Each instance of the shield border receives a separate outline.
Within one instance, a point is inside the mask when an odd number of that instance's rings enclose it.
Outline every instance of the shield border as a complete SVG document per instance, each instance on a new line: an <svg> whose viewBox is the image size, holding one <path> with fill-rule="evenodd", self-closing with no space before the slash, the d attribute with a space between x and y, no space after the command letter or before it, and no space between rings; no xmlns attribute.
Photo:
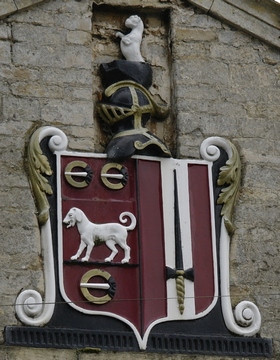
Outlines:
<svg viewBox="0 0 280 360"><path fill-rule="evenodd" d="M96 158L107 159L106 154L86 153L82 152L61 151L55 152L57 168L57 209L58 239L58 257L59 279L59 286L62 297L70 306L76 310L88 315L97 315L113 317L127 324L131 328L135 335L141 350L146 348L149 335L153 327L158 324L169 321L180 320L182 321L193 320L203 317L211 311L217 303L218 293L217 258L216 249L216 238L213 190L212 169L212 163L205 160L169 159L146 156L133 156L134 159L159 162L161 167L161 177L164 182L164 168L166 171L166 164L171 161L175 164L173 165L178 168L178 164L197 164L207 166L208 172L209 199L210 203L212 243L214 280L214 287L215 291L211 305L208 306L206 310L194 315L180 315L177 310L177 306L174 291L174 286L175 282L167 281L166 287L167 291L167 316L156 320L151 323L144 332L143 338L135 325L127 319L117 314L111 312L91 310L85 309L73 303L66 293L64 287L62 242L63 244L62 227L62 206L61 183L61 156L67 156L83 158ZM166 254L175 252L169 248L174 245L174 241L169 241L170 237L174 240L174 231L168 232L167 228L173 228L174 222L173 217L170 221L170 207L173 199L163 200L164 225L165 262L174 267L175 264L171 264L170 260ZM185 280L185 284L190 290L193 286L189 281ZM185 191L185 195L188 197L188 191ZM165 201L170 204L165 206ZM165 186L169 187L169 181ZM194 294L193 288L191 294Z"/></svg>

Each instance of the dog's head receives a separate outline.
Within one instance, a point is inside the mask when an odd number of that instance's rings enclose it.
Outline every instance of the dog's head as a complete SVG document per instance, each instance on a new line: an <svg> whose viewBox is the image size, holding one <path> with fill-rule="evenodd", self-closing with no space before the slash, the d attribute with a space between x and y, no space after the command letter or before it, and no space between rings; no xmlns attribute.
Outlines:
<svg viewBox="0 0 280 360"><path fill-rule="evenodd" d="M63 221L63 223L68 227L66 228L73 227L77 224L75 223L81 221L80 216L81 218L80 212L82 211L77 208L71 208L68 212Z"/></svg>
<svg viewBox="0 0 280 360"><path fill-rule="evenodd" d="M142 21L140 17L137 15L131 15L130 17L126 19L125 24L126 27L129 28L133 29L139 25L140 24L141 26Z"/></svg>

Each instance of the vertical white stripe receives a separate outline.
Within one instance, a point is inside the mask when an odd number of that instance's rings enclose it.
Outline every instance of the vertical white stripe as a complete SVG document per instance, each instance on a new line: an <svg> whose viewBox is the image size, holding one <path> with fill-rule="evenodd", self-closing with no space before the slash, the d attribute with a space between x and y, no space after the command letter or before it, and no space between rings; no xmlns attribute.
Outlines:
<svg viewBox="0 0 280 360"><path fill-rule="evenodd" d="M189 199L189 190L188 167L188 163L185 161L176 162L177 179L178 189L178 199L180 219L181 234L181 238L183 257L183 261L184 271L193 267L192 247L191 234L190 214ZM194 282L185 279L185 316L189 317L195 315L194 290Z"/></svg>
<svg viewBox="0 0 280 360"><path fill-rule="evenodd" d="M161 161L162 183L163 203L164 225L165 249L166 265L175 270L175 249L174 208L174 168L177 174L178 200L180 218L181 240L184 271L193 267L190 221L188 173L187 162L184 161L169 159L164 159ZM195 315L194 292L194 283L185 279L185 309L183 314L181 315L178 308L176 285L175 279L169 279L167 282L167 299L168 317L179 319L184 319L191 318Z"/></svg>

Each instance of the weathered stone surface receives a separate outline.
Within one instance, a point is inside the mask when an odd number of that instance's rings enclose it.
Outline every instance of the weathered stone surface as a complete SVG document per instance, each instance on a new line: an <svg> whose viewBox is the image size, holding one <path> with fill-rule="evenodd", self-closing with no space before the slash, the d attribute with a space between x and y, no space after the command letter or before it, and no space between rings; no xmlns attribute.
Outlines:
<svg viewBox="0 0 280 360"><path fill-rule="evenodd" d="M61 101L57 100L50 100L42 104L41 115L43 121L48 122L52 122L70 125L74 125L78 124L81 126L87 126L92 124L93 120L93 107L91 101L82 101L68 102L64 100Z"/></svg>
<svg viewBox="0 0 280 360"><path fill-rule="evenodd" d="M277 3L269 0L265 0L261 3L254 0L249 0L245 2L241 0L236 1L232 0L215 0L211 1L205 0L190 0L191 3L199 7L208 13L230 24L233 24L243 30L258 37L274 46L280 47L279 37L277 35L279 32L279 15L280 11Z"/></svg>
<svg viewBox="0 0 280 360"><path fill-rule="evenodd" d="M14 0L16 6L19 10L27 8L33 5L39 4L40 3L44 1L45 0Z"/></svg>
<svg viewBox="0 0 280 360"><path fill-rule="evenodd" d="M84 45L89 45L91 42L91 34L83 31L69 31L67 34L67 41L70 43Z"/></svg>
<svg viewBox="0 0 280 360"><path fill-rule="evenodd" d="M11 14L17 10L17 8L13 0L1 0L0 3L0 17Z"/></svg>
<svg viewBox="0 0 280 360"><path fill-rule="evenodd" d="M0 353L5 359L10 360L19 360L17 359L25 360L29 360L35 358L38 360L44 360L47 358L55 360L77 360L76 351L66 350L44 349L45 350L37 349L20 348L13 347L15 348L3 348Z"/></svg>
<svg viewBox="0 0 280 360"><path fill-rule="evenodd" d="M91 53L89 49L82 47L71 45L64 47L52 45L48 46L42 46L31 43L28 48L25 43L15 43L13 46L13 60L16 66L34 66L66 68L79 67L82 69L90 69L91 67L90 59Z"/></svg>
<svg viewBox="0 0 280 360"><path fill-rule="evenodd" d="M1 40L10 38L11 36L11 30L9 26L10 25L4 24L0 24L0 38Z"/></svg>
<svg viewBox="0 0 280 360"><path fill-rule="evenodd" d="M180 29L176 30L176 35L175 33L176 40L180 41L196 41L194 42L201 41L211 41L215 40L216 36L216 33L210 30L200 29L186 28L188 29Z"/></svg>
<svg viewBox="0 0 280 360"><path fill-rule="evenodd" d="M0 41L0 64L10 64L11 62L11 46L9 42L7 41Z"/></svg>

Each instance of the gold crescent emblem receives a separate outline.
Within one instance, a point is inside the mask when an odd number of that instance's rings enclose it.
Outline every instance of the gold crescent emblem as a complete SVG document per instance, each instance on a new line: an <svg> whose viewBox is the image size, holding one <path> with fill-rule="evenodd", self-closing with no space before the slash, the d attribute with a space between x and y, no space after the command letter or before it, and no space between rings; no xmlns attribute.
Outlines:
<svg viewBox="0 0 280 360"><path fill-rule="evenodd" d="M81 292L86 299L94 304L101 305L111 301L114 296L116 289L116 284L114 280L111 275L107 272L99 269L94 269L85 273L82 277L80 283ZM101 289L107 291L107 294L101 297L97 297L92 295L89 291L89 289ZM90 279L97 276L101 277L107 281L102 283L98 282L98 283L89 282Z"/></svg>
<svg viewBox="0 0 280 360"><path fill-rule="evenodd" d="M111 189L115 190L119 190L123 188L126 184L128 180L128 173L126 168L122 165L118 163L108 163L103 166L103 167L101 171L101 179L105 186ZM114 169L118 170L118 173L109 173L109 169L110 170ZM115 181L110 181L110 179L112 179Z"/></svg>
<svg viewBox="0 0 280 360"><path fill-rule="evenodd" d="M82 188L87 187L90 183L92 179L92 170L88 164L83 161L79 161L77 160L71 162L66 166L64 174L66 179L68 183L74 187L78 188ZM77 177L84 178L84 180L82 181L77 181L72 177ZM84 171L76 172L78 171L73 171L74 168L79 168L83 170Z"/></svg>

